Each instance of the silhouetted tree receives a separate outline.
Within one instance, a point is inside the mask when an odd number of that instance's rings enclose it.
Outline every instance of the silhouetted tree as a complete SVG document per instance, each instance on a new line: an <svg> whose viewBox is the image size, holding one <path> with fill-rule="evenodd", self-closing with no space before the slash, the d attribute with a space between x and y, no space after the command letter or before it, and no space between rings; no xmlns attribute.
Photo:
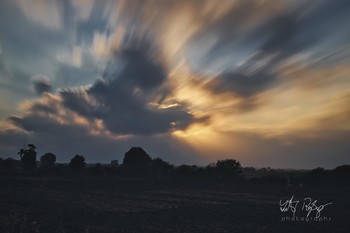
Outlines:
<svg viewBox="0 0 350 233"><path fill-rule="evenodd" d="M343 166L339 166L332 170L332 176L334 183L339 184L350 184L350 165L341 165Z"/></svg>
<svg viewBox="0 0 350 233"><path fill-rule="evenodd" d="M216 163L215 171L219 176L227 178L236 178L240 176L242 172L242 168L240 162L234 159L227 159L223 160L218 160Z"/></svg>
<svg viewBox="0 0 350 233"><path fill-rule="evenodd" d="M40 162L40 166L44 168L50 168L54 167L56 160L56 156L52 153L47 153L42 156L41 155Z"/></svg>
<svg viewBox="0 0 350 233"><path fill-rule="evenodd" d="M86 159L82 156L77 154L77 155L74 156L71 160L69 164L69 167L73 170L77 171L81 171L85 166L86 165L85 160Z"/></svg>
<svg viewBox="0 0 350 233"><path fill-rule="evenodd" d="M36 168L36 158L37 152L34 150L36 149L35 145L31 144L28 144L28 149L20 149L20 151L18 153L21 159L21 165L22 169L27 170L31 170L35 168Z"/></svg>
<svg viewBox="0 0 350 233"><path fill-rule="evenodd" d="M174 168L173 165L172 165L165 161L160 158L156 158L151 161L151 163L150 168L152 173L158 175L160 175L168 173Z"/></svg>
<svg viewBox="0 0 350 233"><path fill-rule="evenodd" d="M131 172L134 174L138 174L146 172L150 164L151 160L150 156L140 147L132 147L130 150L125 153L123 161L123 167L127 172Z"/></svg>
<svg viewBox="0 0 350 233"><path fill-rule="evenodd" d="M343 165L336 167L333 171L333 173L343 176L349 176L350 174L350 165Z"/></svg>

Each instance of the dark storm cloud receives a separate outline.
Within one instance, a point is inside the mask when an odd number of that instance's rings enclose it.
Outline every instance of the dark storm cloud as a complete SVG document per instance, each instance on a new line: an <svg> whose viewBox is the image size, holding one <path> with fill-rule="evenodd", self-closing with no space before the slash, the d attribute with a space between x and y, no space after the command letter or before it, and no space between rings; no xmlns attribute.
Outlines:
<svg viewBox="0 0 350 233"><path fill-rule="evenodd" d="M126 63L121 75L122 76L121 80L124 82L129 82L131 86L137 86L143 90L148 91L154 88L158 87L162 85L166 78L166 72L162 66L151 61L142 50L130 49L126 49L121 52L121 57Z"/></svg>
<svg viewBox="0 0 350 233"><path fill-rule="evenodd" d="M39 95L41 95L46 92L50 92L52 91L52 87L48 79L43 77L41 78L37 78L33 80L33 84L35 92Z"/></svg>
<svg viewBox="0 0 350 233"><path fill-rule="evenodd" d="M59 124L54 120L48 117L42 116L40 116L36 114L31 114L23 117L11 116L8 119L12 122L17 126L23 129L28 132L44 133L48 132L50 133L54 133L52 132L58 133L59 128L60 124ZM63 135L60 136L64 137Z"/></svg>
<svg viewBox="0 0 350 233"><path fill-rule="evenodd" d="M282 50L284 46L288 45L289 42L292 41L296 34L296 29L297 25L296 20L292 15L280 15L282 16L277 16L270 20L264 28L263 26L263 31L268 34L271 34L270 38L262 45L261 50L265 52L274 52Z"/></svg>
<svg viewBox="0 0 350 233"><path fill-rule="evenodd" d="M190 43L195 43L209 38L213 34L217 35L217 39L207 52L203 60L199 62L200 65L199 69L208 67L218 59L224 56L238 53L243 49L254 52L253 56L245 55L249 58L240 66L232 69L237 61L233 59L231 64L225 64L228 69L209 82L206 87L215 94L232 92L231 93L242 98L250 98L268 89L278 83L279 79L275 72L279 65L287 59L299 53L304 52L322 42L328 39L330 35L339 36L339 41L344 38L340 35L338 30L339 24L343 24L345 15L349 12L348 2L340 0L338 1L325 1L321 2L317 5L311 3L295 4L292 8L277 12L271 11L269 16L262 18L251 30L245 31L241 29L245 27L247 21L252 20L258 10L256 2L252 1L245 2L240 2L225 15L203 29L193 37ZM259 69L255 68L260 65Z"/></svg>
<svg viewBox="0 0 350 233"><path fill-rule="evenodd" d="M89 88L72 91L73 90L66 90L60 91L64 106L90 119L98 118L102 119L107 129L116 134L137 134L148 135L168 132L174 129L184 129L197 120L191 114L187 113L183 107L177 107L161 109L154 108L149 105L162 91L163 85L166 81L167 77L164 68L149 57L144 50L126 49L116 55L116 59L108 66L103 80L98 80ZM122 64L119 72L112 68L119 63Z"/></svg>
<svg viewBox="0 0 350 233"><path fill-rule="evenodd" d="M233 93L242 98L247 98L252 96L258 93L263 90L271 84L275 79L273 75L263 72L259 73L250 75L241 73L226 73L222 74L215 78L206 85L212 91L216 93L220 93L229 92Z"/></svg>
<svg viewBox="0 0 350 233"><path fill-rule="evenodd" d="M233 71L224 72L212 80L207 86L212 92L217 93L230 92L242 98L249 98L271 87L278 80L273 73L273 70L282 59L288 53L289 55L295 51L294 44L290 45L290 43L296 35L295 30L297 25L294 18L290 15L282 15L273 17L257 29L252 34L247 37L247 41L251 42L257 38L262 37L267 37L264 43L258 47L257 52L251 57L240 67ZM213 50L217 49L218 44L212 48ZM222 44L219 46L223 46L226 44Z"/></svg>
<svg viewBox="0 0 350 233"><path fill-rule="evenodd" d="M248 47L252 44L260 43L256 51L255 55L251 56L242 66L233 71L225 71L218 75L207 84L206 88L216 94L223 93L231 93L243 99L248 99L272 86L277 80L276 76L272 72L277 63L281 61L282 54L274 55L274 53L287 50L286 46L292 41L295 35L295 29L296 25L295 20L292 15L284 15L272 16L271 18L260 23L259 26L245 35L237 35L241 30L245 20L249 20L253 16L256 9L256 3L250 2L249 3L241 2L238 6L203 31L194 37L193 41L209 33L216 32L220 35L219 39L213 47L208 52L208 57L215 61L215 56L220 56L224 53L230 52L235 46L243 44L243 47ZM236 41L236 37L241 38L240 41ZM211 61L204 62L209 65ZM250 108L253 106L249 104Z"/></svg>
<svg viewBox="0 0 350 233"><path fill-rule="evenodd" d="M30 111L35 112L40 112L44 113L57 114L57 110L55 106L49 105L39 103L35 103L37 104L32 105L30 109Z"/></svg>
<svg viewBox="0 0 350 233"><path fill-rule="evenodd" d="M91 118L95 117L95 113L96 111L91 103L86 98L88 95L85 89L78 89L73 91L68 89L66 90L61 90L59 93L62 98L62 103L65 107L70 109L76 112L81 115Z"/></svg>

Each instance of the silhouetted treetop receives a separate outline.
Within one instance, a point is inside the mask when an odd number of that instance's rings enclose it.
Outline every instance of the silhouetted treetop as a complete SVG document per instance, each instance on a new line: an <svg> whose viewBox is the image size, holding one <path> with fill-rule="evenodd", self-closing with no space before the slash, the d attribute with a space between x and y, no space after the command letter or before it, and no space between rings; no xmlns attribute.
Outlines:
<svg viewBox="0 0 350 233"><path fill-rule="evenodd" d="M160 158L156 158L152 160L150 164L150 168L152 172L152 173L157 174L162 174L167 173L171 170L174 169L174 166L169 163L165 161Z"/></svg>
<svg viewBox="0 0 350 233"><path fill-rule="evenodd" d="M143 167L148 165L151 161L152 160L150 156L140 147L132 147L130 150L125 153L123 161L123 166L130 167Z"/></svg>
<svg viewBox="0 0 350 233"><path fill-rule="evenodd" d="M40 166L43 167L53 167L56 161L56 156L52 153L47 153L42 156L41 155L40 162Z"/></svg>
<svg viewBox="0 0 350 233"><path fill-rule="evenodd" d="M344 174L349 175L350 173L350 165L342 165L337 167L332 171L337 174L346 175Z"/></svg>
<svg viewBox="0 0 350 233"><path fill-rule="evenodd" d="M28 144L28 149L20 149L20 151L18 153L21 159L21 165L22 169L26 170L30 170L35 168L36 166L36 158L37 152L35 151L36 147L36 146L32 144Z"/></svg>
<svg viewBox="0 0 350 233"><path fill-rule="evenodd" d="M75 155L71 160L69 166L73 169L80 169L84 168L86 164L85 162L85 158L83 156L79 155Z"/></svg>
<svg viewBox="0 0 350 233"><path fill-rule="evenodd" d="M242 172L242 168L240 162L234 159L227 159L223 160L219 160L216 162L216 166L215 169L217 173L224 176L228 176L235 177L240 176Z"/></svg>

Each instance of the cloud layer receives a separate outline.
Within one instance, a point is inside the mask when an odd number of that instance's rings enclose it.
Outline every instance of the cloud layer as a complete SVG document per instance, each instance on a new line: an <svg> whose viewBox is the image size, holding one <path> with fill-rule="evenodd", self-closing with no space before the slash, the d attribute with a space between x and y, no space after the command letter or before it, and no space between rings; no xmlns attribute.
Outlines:
<svg viewBox="0 0 350 233"><path fill-rule="evenodd" d="M84 153L93 161L112 159L109 154L139 143L155 153L169 154L169 160L176 162L185 161L204 163L226 156L239 157L244 165L292 167L333 166L350 161L345 155L350 152L345 140L350 129L348 120L350 59L349 0L294 1L224 1L219 4L212 0L174 1L131 0L110 1L78 0L56 1L34 1L29 4L23 0L0 1L0 154L14 156L19 147L30 142L63 155L66 160L69 153ZM57 145L67 145L64 149Z"/></svg>

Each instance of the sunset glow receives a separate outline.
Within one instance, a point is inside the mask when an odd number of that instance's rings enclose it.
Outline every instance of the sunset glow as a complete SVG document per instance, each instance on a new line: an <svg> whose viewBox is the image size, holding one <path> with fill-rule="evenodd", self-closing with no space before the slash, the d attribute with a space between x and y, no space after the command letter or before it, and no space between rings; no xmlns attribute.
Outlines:
<svg viewBox="0 0 350 233"><path fill-rule="evenodd" d="M142 146L154 157L161 157L175 164L187 163L206 164L222 158L237 158L244 166L292 168L333 167L350 162L350 30L349 26L350 4L346 0L295 1L291 0L275 1L262 0L251 1L229 0L220 1L204 0L118 0L102 1L86 0L48 1L5 0L0 2L0 157L16 157L18 149L29 143L37 145L39 154L49 151L57 154L58 161L65 161L79 152L92 162L106 162L122 158L124 152L131 146Z"/></svg>

